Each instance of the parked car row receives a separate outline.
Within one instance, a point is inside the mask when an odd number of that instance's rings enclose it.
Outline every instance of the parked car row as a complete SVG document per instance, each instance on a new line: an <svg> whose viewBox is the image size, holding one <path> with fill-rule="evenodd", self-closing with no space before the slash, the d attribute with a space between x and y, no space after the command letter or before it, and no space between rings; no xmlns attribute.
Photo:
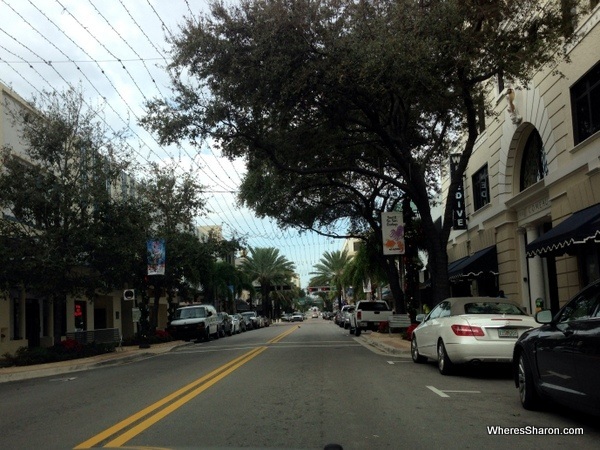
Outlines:
<svg viewBox="0 0 600 450"><path fill-rule="evenodd" d="M188 341L192 340L205 341L209 340L210 338L217 339L221 337L229 336L250 330L269 326L270 322L267 318L260 316L254 311L233 314L229 314L225 312L217 312L213 305L192 305L178 308L175 313L174 320L168 324L167 329L170 335L177 339Z"/></svg>
<svg viewBox="0 0 600 450"><path fill-rule="evenodd" d="M411 357L416 364L432 359L436 361L440 373L446 375L452 373L458 364L485 362L504 362L512 364L514 382L519 392L520 401L524 408L532 410L539 409L549 400L583 412L600 415L600 385L596 378L600 370L600 279L589 285L564 305L554 317L550 310L543 310L530 317L517 306L504 299L494 299L479 297L451 298L439 303L425 318L419 318L421 323L413 332L411 344Z"/></svg>
<svg viewBox="0 0 600 450"><path fill-rule="evenodd" d="M350 315L354 312L355 306L353 305L344 305L336 314L334 317L334 323L345 329L350 329Z"/></svg>
<svg viewBox="0 0 600 450"><path fill-rule="evenodd" d="M525 313L519 306L504 298L477 297L448 298L436 305L429 314L417 316L418 326L412 331L411 356L414 363L423 363L429 360L434 360L440 373L444 375L452 374L461 365L483 363L506 363L512 365L514 383L518 390L520 401L523 407L530 410L541 409L549 400L573 409L600 416L600 384L596 378L600 370L600 280L596 280L578 293L553 316L550 310L538 311L533 318ZM353 306L347 305L334 315L334 322L345 329L352 328L348 322Z"/></svg>

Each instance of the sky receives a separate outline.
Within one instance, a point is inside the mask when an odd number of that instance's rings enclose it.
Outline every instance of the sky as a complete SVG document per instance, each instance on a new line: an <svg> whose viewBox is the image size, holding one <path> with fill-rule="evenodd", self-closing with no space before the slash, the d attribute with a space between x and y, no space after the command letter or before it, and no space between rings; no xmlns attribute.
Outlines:
<svg viewBox="0 0 600 450"><path fill-rule="evenodd" d="M271 220L257 218L252 211L236 206L235 194L244 173L243 161L230 161L222 157L215 146L208 145L200 151L185 143L179 146L162 147L154 136L136 124L144 114L143 102L155 98L169 98L169 81L165 67L169 61L168 36L177 34L184 17L196 16L200 11L206 12L207 0L0 0L0 81L26 100L41 96L44 91L64 91L70 86L81 85L85 97L92 105L105 100L105 120L114 130L128 129L131 157L141 162L155 161L164 164L176 162L180 167L196 171L207 192L207 213L196 219L199 226L222 225L224 238L243 237L251 247L274 247L295 264L303 287L307 287L313 268L326 252L341 250L344 240L324 237L312 232L301 233L295 230L282 230Z"/></svg>

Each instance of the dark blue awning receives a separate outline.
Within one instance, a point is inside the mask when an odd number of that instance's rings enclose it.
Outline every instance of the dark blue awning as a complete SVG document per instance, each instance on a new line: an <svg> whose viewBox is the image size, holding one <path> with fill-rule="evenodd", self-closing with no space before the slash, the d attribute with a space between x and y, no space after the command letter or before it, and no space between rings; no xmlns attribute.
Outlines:
<svg viewBox="0 0 600 450"><path fill-rule="evenodd" d="M588 243L600 243L600 203L574 213L555 227L550 230L527 245L526 250L528 258L538 255L543 257L550 256L559 256L565 254L575 254L580 245Z"/></svg>
<svg viewBox="0 0 600 450"><path fill-rule="evenodd" d="M455 265L449 264L448 273L450 281L456 281L460 279L465 279L477 277L483 275L498 275L498 268L496 246L494 245L475 252L472 256L458 260Z"/></svg>

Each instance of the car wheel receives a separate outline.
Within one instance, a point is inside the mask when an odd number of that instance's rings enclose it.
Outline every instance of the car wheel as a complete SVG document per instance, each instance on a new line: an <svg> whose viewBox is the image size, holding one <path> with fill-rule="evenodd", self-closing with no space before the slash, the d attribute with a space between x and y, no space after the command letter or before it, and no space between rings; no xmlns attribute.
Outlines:
<svg viewBox="0 0 600 450"><path fill-rule="evenodd" d="M210 332L209 328L206 328L204 331L204 336L203 336L198 340L206 342L210 341Z"/></svg>
<svg viewBox="0 0 600 450"><path fill-rule="evenodd" d="M354 333L356 337L359 337L361 334L361 329L358 327L355 328L355 333Z"/></svg>
<svg viewBox="0 0 600 450"><path fill-rule="evenodd" d="M418 363L423 363L427 361L427 358L421 355L420 354L418 348L416 337L413 336L412 340L411 341L411 355L413 362Z"/></svg>
<svg viewBox="0 0 600 450"><path fill-rule="evenodd" d="M523 407L528 410L536 410L540 408L541 404L541 399L534 386L532 370L523 353L521 353L518 360L518 387L520 400Z"/></svg>
<svg viewBox="0 0 600 450"><path fill-rule="evenodd" d="M438 344L437 352L438 360L438 366L439 372L443 375L448 375L452 373L454 366L448 355L446 351L445 346L441 339Z"/></svg>

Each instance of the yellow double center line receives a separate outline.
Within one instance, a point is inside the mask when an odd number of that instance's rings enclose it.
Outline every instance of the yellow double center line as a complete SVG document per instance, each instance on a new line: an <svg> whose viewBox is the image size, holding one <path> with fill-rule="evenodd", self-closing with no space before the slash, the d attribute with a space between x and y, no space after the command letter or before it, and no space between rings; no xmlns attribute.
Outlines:
<svg viewBox="0 0 600 450"><path fill-rule="evenodd" d="M138 412L75 447L75 449L89 449L109 440L104 447L120 447L171 413L203 392L264 351L268 348L263 346L254 349L220 367ZM268 344L276 343L297 329L296 326L271 339Z"/></svg>
<svg viewBox="0 0 600 450"><path fill-rule="evenodd" d="M75 449L89 449L114 436L119 435L107 443L105 447L118 447L124 444L204 391L264 351L268 347L258 347L235 359L162 399L75 447ZM120 432L128 427L132 427L119 436Z"/></svg>

